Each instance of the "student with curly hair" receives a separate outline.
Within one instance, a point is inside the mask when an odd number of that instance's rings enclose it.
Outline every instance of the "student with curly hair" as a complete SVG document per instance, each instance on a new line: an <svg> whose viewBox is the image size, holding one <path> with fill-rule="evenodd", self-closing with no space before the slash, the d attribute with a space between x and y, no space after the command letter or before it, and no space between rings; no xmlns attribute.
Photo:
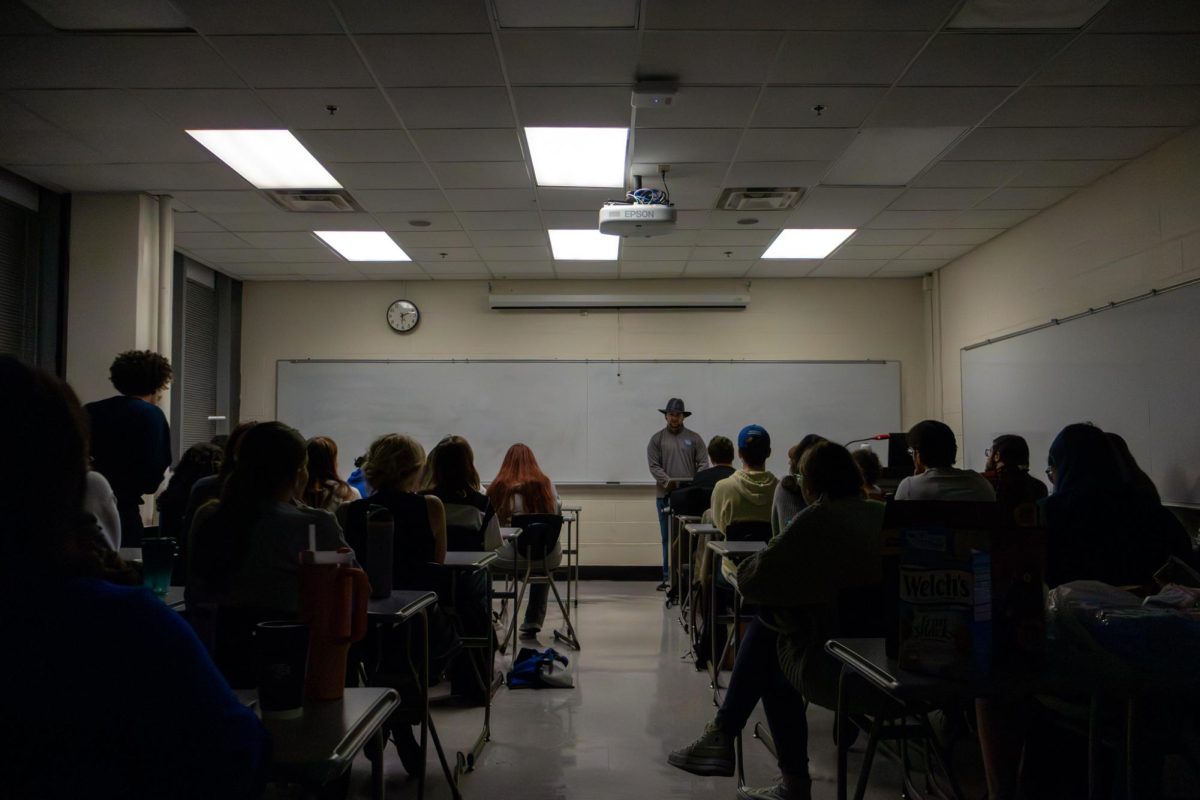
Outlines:
<svg viewBox="0 0 1200 800"><path fill-rule="evenodd" d="M133 546L139 545L143 526L140 511L143 496L156 492L172 459L169 427L164 413L157 405L173 374L170 363L165 357L151 351L127 351L118 355L110 367L110 379L119 394L104 400L89 403L84 407L89 419L93 468L108 481L116 498L123 540Z"/></svg>

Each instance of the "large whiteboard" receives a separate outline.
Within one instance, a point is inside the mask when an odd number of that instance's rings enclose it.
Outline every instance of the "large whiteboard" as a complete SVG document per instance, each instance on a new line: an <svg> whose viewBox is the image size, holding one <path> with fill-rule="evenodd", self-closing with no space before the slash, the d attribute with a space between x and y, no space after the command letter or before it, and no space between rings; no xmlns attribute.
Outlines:
<svg viewBox="0 0 1200 800"><path fill-rule="evenodd" d="M769 466L782 473L788 447L810 431L841 441L899 429L900 420L900 366L898 362L509 361L344 361L282 360L277 363L277 418L298 428L304 436L327 435L337 441L343 477L374 438L389 431L413 435L428 449L449 433L464 436L473 446L480 475L486 483L495 475L505 451L514 441L529 444L544 469L556 483L650 483L645 454L648 438L665 424L658 411L671 396L683 397L693 414L686 424L707 438L719 433L734 439L740 427L755 421L770 431L775 448Z"/></svg>
<svg viewBox="0 0 1200 800"><path fill-rule="evenodd" d="M1051 440L1069 423L1087 421L1124 436L1139 463L1157 485L1165 503L1200 506L1200 284L1195 284L962 352L962 371L965 465L979 470L984 462L983 453L997 433L1016 433L1028 438L1032 455L1031 471L1041 477Z"/></svg>

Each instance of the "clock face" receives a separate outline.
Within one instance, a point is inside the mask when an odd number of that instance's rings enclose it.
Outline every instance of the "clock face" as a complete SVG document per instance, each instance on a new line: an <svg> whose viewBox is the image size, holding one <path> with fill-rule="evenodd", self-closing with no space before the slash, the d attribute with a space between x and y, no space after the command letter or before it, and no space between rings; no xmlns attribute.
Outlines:
<svg viewBox="0 0 1200 800"><path fill-rule="evenodd" d="M396 300L387 308L387 320L390 327L396 332L408 332L413 330L419 322L419 310L412 302L405 300Z"/></svg>

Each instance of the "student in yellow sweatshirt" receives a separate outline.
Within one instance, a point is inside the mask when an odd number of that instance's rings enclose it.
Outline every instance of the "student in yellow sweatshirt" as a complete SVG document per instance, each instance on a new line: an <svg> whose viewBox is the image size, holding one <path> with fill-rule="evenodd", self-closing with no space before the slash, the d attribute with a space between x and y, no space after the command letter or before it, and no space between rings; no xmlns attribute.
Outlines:
<svg viewBox="0 0 1200 800"><path fill-rule="evenodd" d="M773 499L778 479L764 467L771 452L770 435L764 428L754 423L741 429L737 439L738 455L742 462L742 468L729 477L718 482L713 490L711 507L714 525L724 533L732 522L755 521L770 522Z"/></svg>

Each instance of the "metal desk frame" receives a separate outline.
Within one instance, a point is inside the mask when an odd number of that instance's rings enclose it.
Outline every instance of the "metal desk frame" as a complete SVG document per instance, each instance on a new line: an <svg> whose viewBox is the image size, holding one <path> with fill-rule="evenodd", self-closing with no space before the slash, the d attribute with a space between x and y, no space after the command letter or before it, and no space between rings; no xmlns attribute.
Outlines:
<svg viewBox="0 0 1200 800"><path fill-rule="evenodd" d="M566 528L566 547L561 551L566 558L567 582L566 580L566 605L578 608L580 551L580 519L582 508L578 506L563 506L561 510Z"/></svg>
<svg viewBox="0 0 1200 800"><path fill-rule="evenodd" d="M732 615L717 616L716 609L717 579L720 573L720 565L725 558L735 563L757 552L765 547L766 543L755 541L728 541L721 539L714 541L709 541L706 547L715 554L711 564L712 587L709 610L712 632L710 639L710 656L709 673L713 692L712 699L715 706L720 706L720 685L719 681L720 665L727 652L733 652L735 656L740 643L741 599L740 594L734 586ZM721 653L716 652L716 625L733 623L733 634L727 638ZM739 740L738 764L741 763L740 744Z"/></svg>

